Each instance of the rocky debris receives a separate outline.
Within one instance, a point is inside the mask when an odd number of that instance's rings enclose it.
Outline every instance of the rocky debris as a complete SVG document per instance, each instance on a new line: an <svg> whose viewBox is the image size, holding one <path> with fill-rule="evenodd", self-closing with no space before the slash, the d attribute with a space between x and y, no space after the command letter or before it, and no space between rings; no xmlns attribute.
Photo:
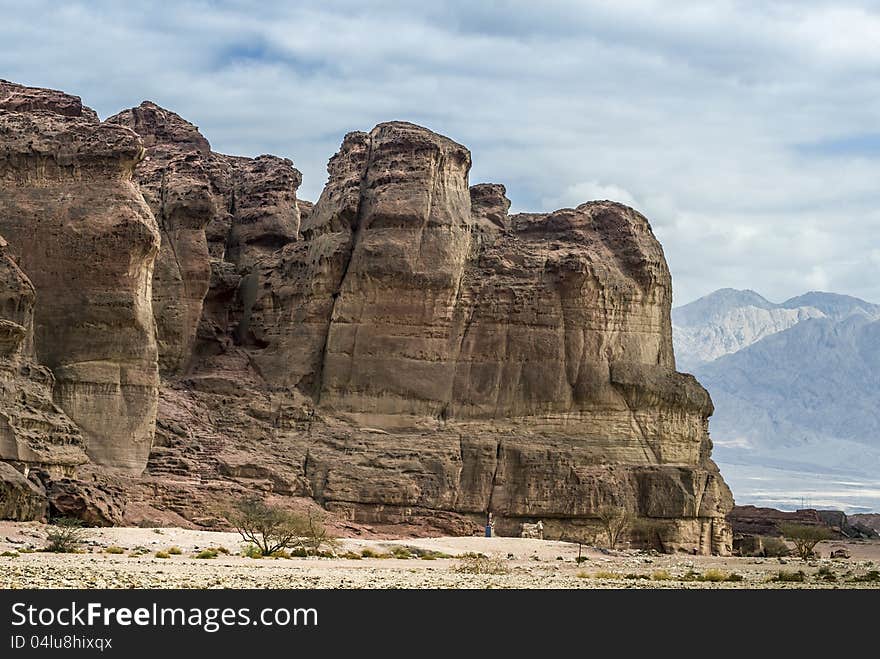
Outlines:
<svg viewBox="0 0 880 659"><path fill-rule="evenodd" d="M87 461L81 433L76 426L52 400L54 377L48 368L38 365L33 358L35 291L30 281L8 254L6 241L0 236L0 460L6 460L24 466L38 466L60 474L71 474L76 466Z"/></svg>
<svg viewBox="0 0 880 659"><path fill-rule="evenodd" d="M125 511L125 502L123 493L119 490L97 483L64 478L56 480L50 480L45 484L51 517L63 517L79 519L89 526L110 526L122 524Z"/></svg>
<svg viewBox="0 0 880 659"><path fill-rule="evenodd" d="M53 398L82 431L89 456L95 462L140 473L145 465L154 434L158 381L157 360L149 282L160 239L154 218L130 176L144 150L139 136L124 127L100 123L93 111L81 105L80 100L57 91L29 88L0 81L0 229L18 266L27 273L36 291L34 344L36 359L54 373Z"/></svg>
<svg viewBox="0 0 880 659"><path fill-rule="evenodd" d="M45 493L41 488L18 471L10 464L0 461L0 519L20 521L34 521L45 520L47 513L47 502Z"/></svg>

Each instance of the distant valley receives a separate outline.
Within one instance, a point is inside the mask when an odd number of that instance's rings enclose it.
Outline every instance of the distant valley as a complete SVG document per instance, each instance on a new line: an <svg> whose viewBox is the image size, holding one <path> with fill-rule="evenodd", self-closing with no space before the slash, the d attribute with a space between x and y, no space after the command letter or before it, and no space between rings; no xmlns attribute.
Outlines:
<svg viewBox="0 0 880 659"><path fill-rule="evenodd" d="M738 502L788 509L805 506L838 508L851 512L880 510L880 306L853 297L813 291L777 304L750 290L722 289L674 310L672 316L678 370L692 372L709 391L716 406L709 426L715 446L714 455Z"/></svg>

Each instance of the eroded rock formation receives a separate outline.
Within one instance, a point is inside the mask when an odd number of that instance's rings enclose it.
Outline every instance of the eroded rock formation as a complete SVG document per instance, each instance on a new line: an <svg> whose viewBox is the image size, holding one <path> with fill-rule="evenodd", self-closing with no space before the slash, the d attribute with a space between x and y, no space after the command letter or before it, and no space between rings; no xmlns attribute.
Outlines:
<svg viewBox="0 0 880 659"><path fill-rule="evenodd" d="M215 284L223 288L224 264L248 265L273 252L296 237L300 225L295 193L302 177L289 160L266 155L255 158L232 157L213 152L208 141L195 126L175 113L146 101L139 106L110 117L106 122L129 127L142 137L147 153L137 168L135 177L158 222L162 237L153 280L153 307L156 318L160 365L164 374L177 375L185 372L190 365L205 301L215 272Z"/></svg>
<svg viewBox="0 0 880 659"><path fill-rule="evenodd" d="M127 128L100 123L94 112L83 106L78 98L55 92L0 82L0 231L9 243L9 250L37 290L34 311L34 343L37 360L54 372L54 399L82 431L89 456L94 462L138 473L145 467L154 434L158 384L157 359L150 284L159 237L152 214L130 175L144 152L140 138Z"/></svg>
<svg viewBox="0 0 880 659"><path fill-rule="evenodd" d="M625 206L604 200L545 214L510 214L505 188L497 184L468 185L471 154L460 144L415 125L395 121L348 135L328 166L329 181L315 205L295 198L301 177L288 160L267 156L251 159L216 154L194 125L148 101L101 124L71 96L7 86L0 95L4 187L0 197L0 223L24 269L35 268L37 355L54 370L56 399L84 431L92 460L135 468L146 455L136 433L126 431L107 441L120 396L140 396L120 417L130 430L134 416L149 425L149 382L155 385L157 343L147 324L151 289L158 336L158 361L166 378L159 392L158 430L145 475L135 478L89 470L91 492L124 493L139 520L171 516L204 526L222 525L222 503L254 489L284 500L307 496L350 524L471 534L491 511L502 534L518 534L521 524L543 519L546 537L591 539L599 534L598 510L605 505L625 506L641 519L650 536L632 540L673 550L728 552L730 493L711 459L707 423L712 401L694 378L675 372L670 321L671 282L663 253L645 217ZM146 203L128 180L144 144L145 158L134 172ZM110 504L97 515L115 522L124 511ZM149 267L157 248L156 215L162 243L154 276ZM26 227L44 238L38 249L26 241ZM66 495L75 489L69 482L54 489ZM82 326L90 329L92 344L83 342Z"/></svg>
<svg viewBox="0 0 880 659"><path fill-rule="evenodd" d="M33 341L35 291L30 281L8 254L6 241L0 236L0 459L24 466L41 468L57 475L74 473L75 467L87 461L83 446L83 438L78 428L52 401L54 378L50 370L34 362Z"/></svg>
<svg viewBox="0 0 880 659"><path fill-rule="evenodd" d="M590 527L600 505L623 505L667 524L666 546L725 551L731 538L723 518L732 499L711 459L706 420L713 410L708 395L692 377L675 372L670 323L671 281L663 254L644 216L618 203L594 202L548 214L507 215L509 204L500 185L467 186L470 152L452 141L411 124L389 123L366 133L350 133L329 166L330 181L302 227L302 238L256 266L239 332L269 386L303 395L320 418L339 417L369 431L312 428L302 475L311 494L326 505L372 521L449 510L475 520L491 510L505 532L515 532L521 522L544 518L549 533L574 533L579 525Z"/></svg>

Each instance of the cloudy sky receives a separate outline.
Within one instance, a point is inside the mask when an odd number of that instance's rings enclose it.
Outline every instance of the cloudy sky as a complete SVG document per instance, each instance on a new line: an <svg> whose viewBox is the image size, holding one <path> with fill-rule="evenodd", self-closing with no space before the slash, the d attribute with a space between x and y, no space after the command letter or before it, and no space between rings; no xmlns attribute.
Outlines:
<svg viewBox="0 0 880 659"><path fill-rule="evenodd" d="M505 182L515 210L548 210L605 197L633 205L649 217L666 251L674 278L677 305L721 287L752 288L777 301L810 290L831 290L880 302L880 11L876 3L629 0L610 2L370 2L338 0L307 2L210 1L157 3L0 1L0 78L77 93L104 117L149 98L198 124L217 151L247 155L272 153L292 158L305 177L299 196L315 201L326 179L326 162L348 130L368 129L382 120L403 119L424 125L466 144L473 152L472 182Z"/></svg>

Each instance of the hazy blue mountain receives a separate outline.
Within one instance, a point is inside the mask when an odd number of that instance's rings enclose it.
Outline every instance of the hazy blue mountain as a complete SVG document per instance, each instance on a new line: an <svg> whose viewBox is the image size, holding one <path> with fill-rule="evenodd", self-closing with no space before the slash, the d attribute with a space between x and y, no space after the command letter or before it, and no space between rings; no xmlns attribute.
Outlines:
<svg viewBox="0 0 880 659"><path fill-rule="evenodd" d="M794 507L806 502L851 510L880 509L880 306L847 296L813 291L776 305L753 292L725 289L672 312L678 368L692 371L712 395L716 410L709 427L716 446L715 455L739 502Z"/></svg>
<svg viewBox="0 0 880 659"><path fill-rule="evenodd" d="M768 336L784 330L808 318L821 318L827 316L818 308L808 304L796 305L792 303L794 299L782 304L773 304L752 290L721 289L689 304L673 309L672 314L674 347L679 370L692 371L700 365L744 348Z"/></svg>

